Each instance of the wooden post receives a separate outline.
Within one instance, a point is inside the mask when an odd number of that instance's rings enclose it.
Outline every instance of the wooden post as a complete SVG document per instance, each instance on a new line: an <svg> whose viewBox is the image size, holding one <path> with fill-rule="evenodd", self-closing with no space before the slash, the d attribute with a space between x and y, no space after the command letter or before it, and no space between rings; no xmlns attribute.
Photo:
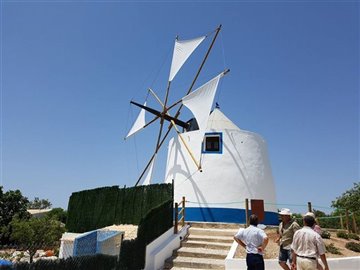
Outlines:
<svg viewBox="0 0 360 270"><path fill-rule="evenodd" d="M349 216L348 209L346 209L346 226L348 233L350 233L349 220Z"/></svg>
<svg viewBox="0 0 360 270"><path fill-rule="evenodd" d="M185 225L185 196L183 196L182 199L182 204L183 214L182 223L182 227L186 226Z"/></svg>
<svg viewBox="0 0 360 270"><path fill-rule="evenodd" d="M172 179L172 199L174 203L174 179Z"/></svg>
<svg viewBox="0 0 360 270"><path fill-rule="evenodd" d="M355 214L353 211L352 216L352 228L353 226L352 230L353 228L353 233L357 233L357 227L355 218Z"/></svg>
<svg viewBox="0 0 360 270"><path fill-rule="evenodd" d="M340 215L340 221L341 229L343 230L344 229L343 218L341 214Z"/></svg>
<svg viewBox="0 0 360 270"><path fill-rule="evenodd" d="M311 202L308 202L308 212L312 212L312 206Z"/></svg>
<svg viewBox="0 0 360 270"><path fill-rule="evenodd" d="M177 234L178 232L178 203L175 203L175 219L174 230L174 234Z"/></svg>
<svg viewBox="0 0 360 270"><path fill-rule="evenodd" d="M248 227L249 223L249 214L248 216L249 208L249 201L246 197L245 202L245 216L246 220L245 227Z"/></svg>

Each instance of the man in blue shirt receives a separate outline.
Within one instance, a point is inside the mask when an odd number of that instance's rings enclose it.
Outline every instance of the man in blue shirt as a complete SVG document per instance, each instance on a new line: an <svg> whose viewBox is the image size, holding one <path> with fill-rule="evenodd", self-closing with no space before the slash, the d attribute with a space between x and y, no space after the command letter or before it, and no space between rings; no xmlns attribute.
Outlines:
<svg viewBox="0 0 360 270"><path fill-rule="evenodd" d="M263 253L268 243L268 238L265 232L257 227L258 223L258 217L254 214L249 217L250 225L248 228L240 230L234 237L234 240L240 245L246 249L247 256L246 259L248 270L264 270L265 268L264 264Z"/></svg>

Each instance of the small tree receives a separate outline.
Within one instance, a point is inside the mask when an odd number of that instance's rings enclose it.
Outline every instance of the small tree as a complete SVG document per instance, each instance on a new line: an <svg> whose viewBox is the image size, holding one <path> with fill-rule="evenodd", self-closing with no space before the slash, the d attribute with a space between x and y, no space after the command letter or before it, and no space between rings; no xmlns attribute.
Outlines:
<svg viewBox="0 0 360 270"><path fill-rule="evenodd" d="M66 211L61 208L53 208L51 211L46 214L46 216L52 219L58 220L59 221L65 224L66 224L67 216L67 211Z"/></svg>
<svg viewBox="0 0 360 270"><path fill-rule="evenodd" d="M27 212L28 200L27 198L23 196L19 190L10 190L4 193L0 185L0 244L9 244L10 241L11 229L10 223L15 215L20 218L29 218L29 213Z"/></svg>
<svg viewBox="0 0 360 270"><path fill-rule="evenodd" d="M52 204L48 199L39 199L39 197L35 197L34 200L29 202L29 209L47 209L51 208Z"/></svg>
<svg viewBox="0 0 360 270"><path fill-rule="evenodd" d="M360 220L360 216L355 214L357 213L357 212L360 208L360 182L356 183L353 184L355 185L351 189L344 192L341 196L337 197L335 201L332 202L332 207L334 207L338 210L335 212L341 213L343 216L346 208L349 212L355 215L355 219L357 224L359 224ZM349 223L350 227L352 227L352 222Z"/></svg>
<svg viewBox="0 0 360 270"><path fill-rule="evenodd" d="M355 212L360 209L360 182L356 183L354 183L354 187L349 190L345 191L341 196L337 197L335 201L332 202L332 206L336 208L341 208L350 210L351 212Z"/></svg>
<svg viewBox="0 0 360 270"><path fill-rule="evenodd" d="M30 262L32 262L33 256L38 249L51 248L57 246L62 235L65 231L64 227L59 221L46 217L41 218L32 218L28 220L22 220L15 217L11 223L12 229L11 239L22 248L29 250L30 256Z"/></svg>

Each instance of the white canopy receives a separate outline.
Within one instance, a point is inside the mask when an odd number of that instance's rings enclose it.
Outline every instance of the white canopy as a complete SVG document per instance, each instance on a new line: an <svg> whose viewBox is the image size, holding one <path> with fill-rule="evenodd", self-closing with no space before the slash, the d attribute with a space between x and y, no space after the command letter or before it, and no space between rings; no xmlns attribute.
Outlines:
<svg viewBox="0 0 360 270"><path fill-rule="evenodd" d="M146 123L145 122L145 110L143 109L141 109L138 116L129 132L125 138L125 139L129 137L140 130L144 127ZM144 106L146 106L146 102L145 101Z"/></svg>
<svg viewBox="0 0 360 270"><path fill-rule="evenodd" d="M169 78L169 81L172 81L175 76L185 62L188 58L198 46L205 38L207 36L204 36L190 40L186 40L180 41L176 39L174 49L172 61Z"/></svg>
<svg viewBox="0 0 360 270"><path fill-rule="evenodd" d="M219 81L223 74L223 72L217 76L200 87L193 92L183 98L182 99L182 103L191 110L195 117L199 126L200 130L205 130L207 126L209 116L215 95Z"/></svg>

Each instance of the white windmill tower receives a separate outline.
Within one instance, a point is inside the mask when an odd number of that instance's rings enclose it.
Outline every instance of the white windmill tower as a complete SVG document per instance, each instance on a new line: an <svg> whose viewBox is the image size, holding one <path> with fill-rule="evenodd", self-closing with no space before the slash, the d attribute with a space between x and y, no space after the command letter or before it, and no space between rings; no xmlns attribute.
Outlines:
<svg viewBox="0 0 360 270"><path fill-rule="evenodd" d="M212 110L215 95L220 79L230 70L225 70L203 85L193 91L193 87L202 69L221 28L220 25L216 30L212 41L188 90L183 98L169 106L168 101L171 83L182 66L192 53L207 36L181 41L176 38L169 78L166 93L165 100L161 101L152 89L148 89L161 106L162 110L156 110L132 101L131 103L141 108L139 115L127 136L128 137L158 120L160 121L160 127L154 152L137 181L135 185L139 184L141 180L143 185L150 184L157 153L173 127L176 131L176 135L169 140L165 178L165 182L174 182L174 200L179 201L184 195L189 202L186 209L187 220L198 221L231 222L245 222L244 199L263 199L265 203L265 224L278 224L277 215L275 189L265 141L258 134L240 129L217 108ZM179 119L180 112L185 105L192 113L194 118L186 122ZM146 111L156 116L150 122L146 123L145 118ZM170 116L170 109L179 106L174 116ZM169 122L168 127L164 127L165 120ZM181 132L178 127L182 128Z"/></svg>

